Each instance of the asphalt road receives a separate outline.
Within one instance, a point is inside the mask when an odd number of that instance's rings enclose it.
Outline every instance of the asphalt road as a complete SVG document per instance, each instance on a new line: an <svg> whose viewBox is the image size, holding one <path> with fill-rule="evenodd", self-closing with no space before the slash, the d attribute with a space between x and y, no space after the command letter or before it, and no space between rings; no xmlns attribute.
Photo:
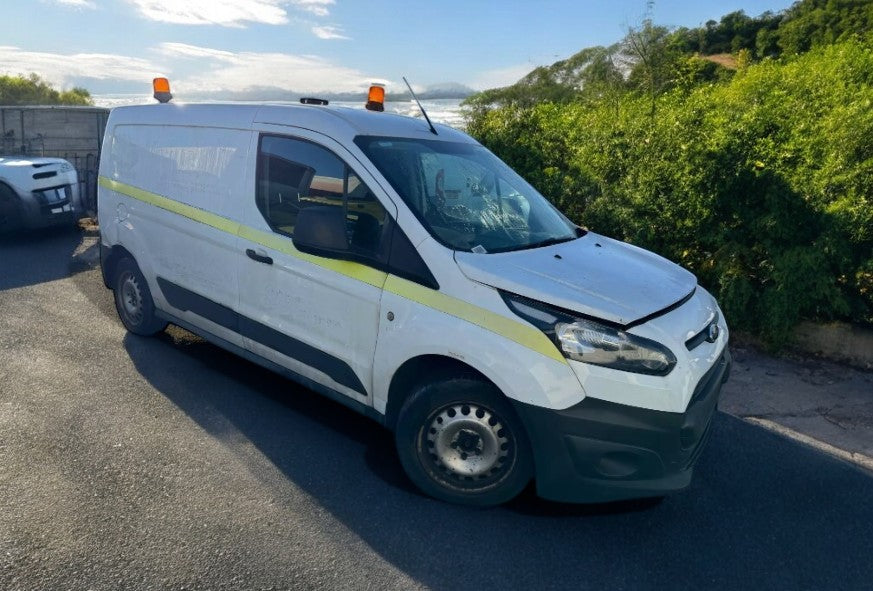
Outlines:
<svg viewBox="0 0 873 591"><path fill-rule="evenodd" d="M95 268L93 247L82 252L78 232L0 239L0 589L271 589L304 588L361 589L695 589L740 588L869 589L873 583L873 477L852 466L722 413L690 489L656 504L641 502L582 506L548 503L528 492L508 506L490 510L466 509L437 502L417 494L401 471L388 433L363 417L178 330L150 340L125 334Z"/></svg>

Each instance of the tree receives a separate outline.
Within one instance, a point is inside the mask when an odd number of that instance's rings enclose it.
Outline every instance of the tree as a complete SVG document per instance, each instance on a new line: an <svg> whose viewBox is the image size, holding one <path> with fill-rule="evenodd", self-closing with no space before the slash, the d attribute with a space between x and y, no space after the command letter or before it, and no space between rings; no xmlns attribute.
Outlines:
<svg viewBox="0 0 873 591"><path fill-rule="evenodd" d="M681 55L670 42L672 38L668 28L654 25L650 19L646 19L640 27L630 29L622 43L621 54L630 71L628 82L631 87L648 94L651 100L651 111L654 115L657 96L672 85L677 78L678 60Z"/></svg>
<svg viewBox="0 0 873 591"><path fill-rule="evenodd" d="M624 77L617 63L618 44L608 47L592 47L581 50L572 56L548 66L537 67L513 85L501 88L487 90L476 94L465 100L463 104L473 110L486 109L493 105L506 105L529 106L542 102L548 102L561 104L582 100L596 100L624 88L625 82Z"/></svg>
<svg viewBox="0 0 873 591"><path fill-rule="evenodd" d="M75 87L69 90L59 91L53 88L36 74L31 73L28 77L20 76L0 76L0 105L77 105L86 106L93 105L91 95L85 88Z"/></svg>
<svg viewBox="0 0 873 591"><path fill-rule="evenodd" d="M873 27L873 4L868 0L804 0L797 2L786 11L784 20L778 31L779 37L778 43L783 52L790 55L803 53L816 46L834 43L854 35L866 35Z"/></svg>
<svg viewBox="0 0 873 591"><path fill-rule="evenodd" d="M729 12L718 21L711 20L696 29L680 28L673 31L654 24L652 18L654 2L649 0L642 24L630 29L622 41L607 47L589 47L551 65L538 67L513 85L474 94L464 101L468 118L474 118L494 107L507 105L530 107L542 102L561 104L580 102L591 104L604 100L611 104L630 90L646 94L654 114L658 97L677 86L688 89L700 84L729 80L733 76L730 57L704 59L708 56L730 53L743 56L746 65L754 59L778 58L804 53L811 48L857 37L873 40L873 0L800 0L785 11L764 13L756 17L749 17L742 11Z"/></svg>

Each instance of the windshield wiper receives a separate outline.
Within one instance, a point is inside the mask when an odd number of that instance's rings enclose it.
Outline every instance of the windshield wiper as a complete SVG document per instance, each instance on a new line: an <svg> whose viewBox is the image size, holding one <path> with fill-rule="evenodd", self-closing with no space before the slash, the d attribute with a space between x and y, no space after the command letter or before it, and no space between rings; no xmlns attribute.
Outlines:
<svg viewBox="0 0 873 591"><path fill-rule="evenodd" d="M570 236L568 237L559 237L561 238L553 237L529 244L508 248L502 252L508 252L532 249L539 248L576 240L579 236Z"/></svg>

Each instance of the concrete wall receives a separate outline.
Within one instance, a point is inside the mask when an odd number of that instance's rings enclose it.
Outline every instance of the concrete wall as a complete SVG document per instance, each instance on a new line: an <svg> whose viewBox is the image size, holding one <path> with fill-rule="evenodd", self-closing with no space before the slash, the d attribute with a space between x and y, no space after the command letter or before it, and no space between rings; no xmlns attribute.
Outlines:
<svg viewBox="0 0 873 591"><path fill-rule="evenodd" d="M96 188L97 168L102 139L110 109L93 107L51 106L0 106L0 154L59 157L69 160L79 172L80 190L84 205L93 212L96 208Z"/></svg>
<svg viewBox="0 0 873 591"><path fill-rule="evenodd" d="M818 354L830 359L841 361L865 369L873 369L873 330L843 323L836 322L825 324L816 324L808 322L802 322L795 331L792 345L801 350L810 353Z"/></svg>

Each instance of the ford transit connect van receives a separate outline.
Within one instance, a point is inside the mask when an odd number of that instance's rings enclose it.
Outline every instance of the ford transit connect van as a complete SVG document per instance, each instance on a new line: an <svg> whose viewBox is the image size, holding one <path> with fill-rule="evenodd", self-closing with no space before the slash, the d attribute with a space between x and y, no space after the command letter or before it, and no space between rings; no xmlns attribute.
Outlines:
<svg viewBox="0 0 873 591"><path fill-rule="evenodd" d="M399 460L412 481L427 494L448 501L478 505L496 505L516 496L533 479L540 496L560 501L591 502L662 495L688 486L696 460L709 434L720 390L729 370L728 328L716 302L689 272L651 252L578 228L497 157L461 131L400 115L316 105L155 105L114 108L109 118L101 157L98 200L103 278L113 293L121 321L133 334L152 335L172 323L259 364L283 374L378 421L394 433Z"/></svg>

